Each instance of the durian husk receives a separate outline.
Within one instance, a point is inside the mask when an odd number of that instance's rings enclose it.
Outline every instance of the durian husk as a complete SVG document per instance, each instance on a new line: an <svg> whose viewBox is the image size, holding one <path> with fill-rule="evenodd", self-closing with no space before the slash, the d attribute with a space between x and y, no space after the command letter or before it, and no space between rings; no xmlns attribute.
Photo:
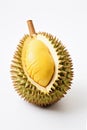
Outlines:
<svg viewBox="0 0 87 130"><path fill-rule="evenodd" d="M22 50L24 43L24 42L29 36L30 35L25 35L22 39L17 47L17 49L13 57L12 63L11 66L11 76L15 89L22 98L27 101L38 105L41 106L47 106L56 102L62 98L66 93L69 88L70 90L71 83L73 76L73 74L72 61L68 52L61 42L55 37L54 37L50 34L44 32L40 32L35 35L39 35L37 34L44 36L50 41L58 56L58 58L60 66L58 69L58 75L59 75L58 79L55 79L55 81L52 85L51 88L48 93L45 93L37 88L36 86L29 81L23 69L21 55L22 57Z"/></svg>

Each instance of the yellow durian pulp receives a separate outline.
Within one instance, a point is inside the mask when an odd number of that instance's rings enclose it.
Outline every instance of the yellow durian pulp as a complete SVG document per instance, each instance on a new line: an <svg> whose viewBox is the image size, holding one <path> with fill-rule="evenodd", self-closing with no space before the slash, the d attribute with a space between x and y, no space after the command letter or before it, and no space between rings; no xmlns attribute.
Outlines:
<svg viewBox="0 0 87 130"><path fill-rule="evenodd" d="M24 42L24 46L22 52L22 62L24 69L29 77L33 79L36 83L38 83L40 86L45 87L49 84L53 76L55 68L55 66L53 58L48 48L42 41L35 38L28 37Z"/></svg>

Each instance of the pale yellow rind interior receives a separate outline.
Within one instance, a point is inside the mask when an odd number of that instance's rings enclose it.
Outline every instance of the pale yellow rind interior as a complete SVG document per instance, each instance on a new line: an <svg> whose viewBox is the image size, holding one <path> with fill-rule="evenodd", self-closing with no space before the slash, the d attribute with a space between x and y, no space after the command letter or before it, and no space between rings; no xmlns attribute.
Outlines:
<svg viewBox="0 0 87 130"><path fill-rule="evenodd" d="M58 67L58 58L56 54L54 49L52 49L53 47L49 44L51 44L49 40L48 42L48 39L43 36L39 35L38 35L33 38L28 37L25 41L24 44L24 46L22 52L22 62L24 70L29 80L30 81L39 89L45 92L49 91L52 84L52 82L54 82L55 77L58 78L56 67ZM51 50L49 52L48 46ZM55 55L54 56L53 58L51 54ZM56 59L56 63L55 65L55 61Z"/></svg>

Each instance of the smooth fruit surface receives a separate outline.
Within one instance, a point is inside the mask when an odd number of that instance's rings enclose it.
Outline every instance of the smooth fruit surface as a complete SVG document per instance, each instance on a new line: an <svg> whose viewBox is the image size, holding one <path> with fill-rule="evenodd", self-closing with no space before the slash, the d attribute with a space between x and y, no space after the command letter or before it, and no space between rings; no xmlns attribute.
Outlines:
<svg viewBox="0 0 87 130"><path fill-rule="evenodd" d="M22 55L23 67L24 65L25 70L30 77L36 82L40 85L44 87L46 87L50 81L53 75L55 66L54 67L54 62L51 54L49 50L45 44L41 41L34 38L27 38L27 39L24 43L24 45Z"/></svg>

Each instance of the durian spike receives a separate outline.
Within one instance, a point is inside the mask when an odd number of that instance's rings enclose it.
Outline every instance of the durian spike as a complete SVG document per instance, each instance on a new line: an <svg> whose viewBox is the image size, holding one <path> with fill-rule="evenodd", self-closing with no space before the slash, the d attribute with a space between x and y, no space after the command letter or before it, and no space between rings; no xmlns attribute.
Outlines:
<svg viewBox="0 0 87 130"><path fill-rule="evenodd" d="M31 35L36 34L34 27L33 22L32 20L28 20L27 22L30 35L33 36Z"/></svg>

